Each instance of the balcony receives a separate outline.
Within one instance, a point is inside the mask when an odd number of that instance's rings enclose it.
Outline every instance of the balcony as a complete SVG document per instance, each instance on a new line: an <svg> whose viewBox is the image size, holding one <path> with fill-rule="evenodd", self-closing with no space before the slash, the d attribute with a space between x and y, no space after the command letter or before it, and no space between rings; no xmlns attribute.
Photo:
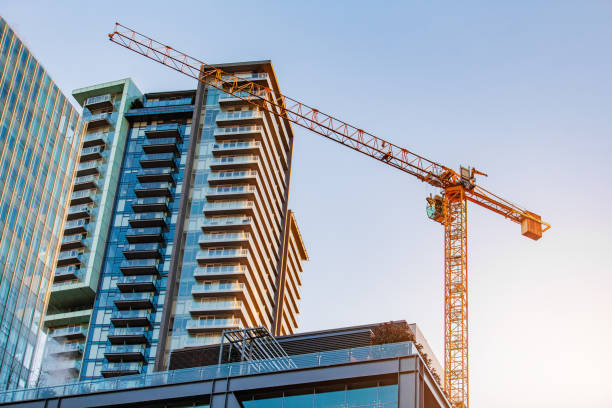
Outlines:
<svg viewBox="0 0 612 408"><path fill-rule="evenodd" d="M51 337L57 341L63 342L69 340L84 340L87 334L86 329L80 326L73 326L69 327L59 328L53 330L50 334Z"/></svg>
<svg viewBox="0 0 612 408"><path fill-rule="evenodd" d="M226 279L228 278L243 279L248 272L248 268L244 265L237 264L239 265L208 265L204 267L197 267L194 271L194 278L200 280Z"/></svg>
<svg viewBox="0 0 612 408"><path fill-rule="evenodd" d="M250 237L250 233L246 232L230 232L224 233L206 233L201 236L198 241L201 248L209 248L223 246L230 246L234 247L238 246L251 248Z"/></svg>
<svg viewBox="0 0 612 408"><path fill-rule="evenodd" d="M111 316L111 323L116 327L132 327L136 326L140 327L149 326L151 325L151 312L147 310L114 310Z"/></svg>
<svg viewBox="0 0 612 408"><path fill-rule="evenodd" d="M160 243L138 243L136 244L131 244L123 249L123 253L126 259L146 259L155 258L159 259L163 256L160 251Z"/></svg>
<svg viewBox="0 0 612 408"><path fill-rule="evenodd" d="M112 109L113 105L112 98L110 94L105 94L107 95L103 95L87 98L83 106L91 111L104 108L108 109Z"/></svg>
<svg viewBox="0 0 612 408"><path fill-rule="evenodd" d="M221 331L225 329L231 330L232 329L239 329L244 328L240 319L228 318L219 318L217 319L195 319L187 321L186 328L188 332L194 334L199 333L214 332Z"/></svg>
<svg viewBox="0 0 612 408"><path fill-rule="evenodd" d="M166 227L166 212L154 212L152 213L148 212L146 213L137 213L133 214L129 220L129 223L132 228L137 228L160 227Z"/></svg>
<svg viewBox="0 0 612 408"><path fill-rule="evenodd" d="M140 164L142 168L158 168L162 167L166 168L169 167L174 168L176 167L175 162L176 155L173 153L158 153L154 154L144 155L140 160Z"/></svg>
<svg viewBox="0 0 612 408"><path fill-rule="evenodd" d="M105 378L122 376L138 374L142 372L142 365L136 362L128 363L112 362L108 362L103 365L101 371L101 375Z"/></svg>
<svg viewBox="0 0 612 408"><path fill-rule="evenodd" d="M75 234L73 235L67 235L63 236L61 243L60 251L65 251L73 249L83 248L84 246L83 241L82 243L83 238L83 234Z"/></svg>
<svg viewBox="0 0 612 408"><path fill-rule="evenodd" d="M79 343L67 343L63 344L57 344L50 347L49 351L49 355L53 356L57 358L73 358L80 357L83 352L83 345Z"/></svg>
<svg viewBox="0 0 612 408"><path fill-rule="evenodd" d="M251 156L229 156L217 157L212 159L210 165L211 170L216 171L222 170L245 169L249 169L253 170L259 167L259 156L249 155Z"/></svg>
<svg viewBox="0 0 612 408"><path fill-rule="evenodd" d="M245 293L244 290L246 289L244 283L219 283L215 284L206 283L202 284L197 284L192 287L191 293L194 298L201 298L227 296L232 296L240 298L243 298Z"/></svg>
<svg viewBox="0 0 612 408"><path fill-rule="evenodd" d="M254 212L255 206L253 201L242 200L240 201L229 201L207 202L204 206L203 212L207 216L223 215L238 214L246 214L250 216L254 216Z"/></svg>
<svg viewBox="0 0 612 408"><path fill-rule="evenodd" d="M264 116L263 112L254 110L244 110L246 111L221 112L217 115L216 120L217 125L222 126L226 126L237 125L241 126L252 125L262 125Z"/></svg>
<svg viewBox="0 0 612 408"><path fill-rule="evenodd" d="M215 141L216 140L220 142L224 141L240 139L253 139L262 140L264 133L264 127L255 125L256 126L239 126L218 128L214 130Z"/></svg>
<svg viewBox="0 0 612 408"><path fill-rule="evenodd" d="M215 217L211 218L207 218L203 221L202 228L203 232L223 230L248 230L249 232L253 232L252 229L253 221L251 217Z"/></svg>
<svg viewBox="0 0 612 408"><path fill-rule="evenodd" d="M77 191L86 190L96 189L98 186L96 182L98 179L98 175L85 175L87 176L78 177L74 179L73 187L73 191Z"/></svg>
<svg viewBox="0 0 612 408"><path fill-rule="evenodd" d="M266 86L269 85L268 80L268 73L248 73L246 74L241 74L229 75L223 76L223 80L232 83L236 82L240 83L244 81L254 82L255 83Z"/></svg>
<svg viewBox="0 0 612 408"><path fill-rule="evenodd" d="M254 154L260 153L261 149L261 141L251 140L249 141L235 141L220 143L215 143L213 146L212 152L215 157L218 157L226 155L235 154L235 155Z"/></svg>
<svg viewBox="0 0 612 408"><path fill-rule="evenodd" d="M108 132L97 132L95 133L90 133L85 135L83 140L82 147L85 148L96 146L104 146L108 144Z"/></svg>
<svg viewBox="0 0 612 408"><path fill-rule="evenodd" d="M256 170L244 170L238 171L228 171L214 172L209 174L207 180L210 186L214 186L230 184L250 184L252 185L257 184L257 180L258 174Z"/></svg>
<svg viewBox="0 0 612 408"><path fill-rule="evenodd" d="M150 182L148 183L142 183L136 186L134 192L137 197L158 197L163 196L170 197L171 195L170 189L174 186L170 183L166 182Z"/></svg>
<svg viewBox="0 0 612 408"><path fill-rule="evenodd" d="M109 113L99 113L101 114L90 115L85 117L87 124L87 129L91 129L98 128L111 125L111 119L112 115Z"/></svg>
<svg viewBox="0 0 612 408"><path fill-rule="evenodd" d="M118 298L114 300L114 303L119 310L134 309L148 309L153 307L153 294L145 292L135 292L133 293L121 293Z"/></svg>
<svg viewBox="0 0 612 408"><path fill-rule="evenodd" d="M229 314L238 315L238 317L243 318L244 317L242 301L234 300L222 300L218 301L196 301L192 302L188 309L192 316L205 315L225 315Z"/></svg>
<svg viewBox="0 0 612 408"><path fill-rule="evenodd" d="M53 282L56 283L71 281L77 280L80 269L72 265L71 266L59 267L55 269L54 278Z"/></svg>
<svg viewBox="0 0 612 408"><path fill-rule="evenodd" d="M80 204L90 204L94 202L93 197L95 197L96 193L94 190L84 190L82 191L78 191L73 193L71 197L70 206L74 206Z"/></svg>
<svg viewBox="0 0 612 408"><path fill-rule="evenodd" d="M244 263L248 262L249 252L247 249L233 248L221 248L219 249L211 249L199 250L196 255L197 261L202 264L217 262L231 262Z"/></svg>
<svg viewBox="0 0 612 408"><path fill-rule="evenodd" d="M169 138L180 139L180 125L176 123L170 123L166 124L156 125L151 125L146 128L145 133L146 137L151 139L158 138Z"/></svg>
<svg viewBox="0 0 612 408"><path fill-rule="evenodd" d="M105 351L104 356L109 362L140 362L144 361L144 354L146 349L144 345L140 344L133 345L112 345L107 347Z"/></svg>
<svg viewBox="0 0 612 408"><path fill-rule="evenodd" d="M81 150L80 155L80 161L81 163L101 159L104 148L103 146L93 146L95 147L84 148Z"/></svg>
<svg viewBox="0 0 612 408"><path fill-rule="evenodd" d="M261 98L250 94L247 92L238 92L234 94L230 94L224 93L219 96L219 105L223 108L233 107L240 106L250 106L250 101L254 102L261 101ZM265 98L265 93L260 94Z"/></svg>
<svg viewBox="0 0 612 408"><path fill-rule="evenodd" d="M45 365L44 371L54 376L61 376L68 375L73 377L78 375L81 369L81 360L57 360L49 365Z"/></svg>
<svg viewBox="0 0 612 408"><path fill-rule="evenodd" d="M67 220L74 220L78 219L89 218L90 216L90 209L91 207L87 205L78 205L80 206L69 207L67 214Z"/></svg>
<svg viewBox="0 0 612 408"><path fill-rule="evenodd" d="M138 228L128 229L126 232L126 238L129 243L156 242L163 242L163 229L160 227L155 227L151 228Z"/></svg>
<svg viewBox="0 0 612 408"><path fill-rule="evenodd" d="M222 186L212 187L208 188L206 195L207 200L237 199L255 199L256 187L249 185L234 185L230 186Z"/></svg>
<svg viewBox="0 0 612 408"><path fill-rule="evenodd" d="M140 198L134 203L132 203L132 207L133 211L137 213L144 212L166 212L169 210L168 205L168 198L162 197L147 197L145 198Z"/></svg>
<svg viewBox="0 0 612 408"><path fill-rule="evenodd" d="M77 219L75 220L67 221L64 226L64 235L70 235L87 233L87 229L88 219Z"/></svg>
<svg viewBox="0 0 612 408"><path fill-rule="evenodd" d="M142 275L136 275L132 276L123 276L118 279L117 284L118 289L122 292L152 292L156 290L155 284L157 280L154 276Z"/></svg>
<svg viewBox="0 0 612 408"><path fill-rule="evenodd" d="M146 328L142 327L114 327L110 329L108 336L109 342L114 345L131 344L144 344L148 343L149 332Z"/></svg>
<svg viewBox="0 0 612 408"><path fill-rule="evenodd" d="M120 265L120 269L124 275L158 275L159 272L158 267L158 260L154 259L130 259L126 260L123 260Z"/></svg>
<svg viewBox="0 0 612 408"><path fill-rule="evenodd" d="M170 138L151 138L142 146L144 151L146 154L163 153L172 152L178 155L179 151L176 143L180 143L180 138L168 137Z"/></svg>
<svg viewBox="0 0 612 408"><path fill-rule="evenodd" d="M137 175L138 180L140 183L159 182L168 182L174 184L174 180L173 173L175 172L175 168L169 167L167 168L148 168L142 169L141 173Z"/></svg>
<svg viewBox="0 0 612 408"><path fill-rule="evenodd" d="M93 162L89 162L79 163L77 167L77 172L76 176L81 177L87 175L96 174L100 174L98 168L99 162L91 161Z"/></svg>
<svg viewBox="0 0 612 408"><path fill-rule="evenodd" d="M57 267L72 265L81 265L82 261L82 253L77 250L69 250L71 251L60 252L57 261Z"/></svg>

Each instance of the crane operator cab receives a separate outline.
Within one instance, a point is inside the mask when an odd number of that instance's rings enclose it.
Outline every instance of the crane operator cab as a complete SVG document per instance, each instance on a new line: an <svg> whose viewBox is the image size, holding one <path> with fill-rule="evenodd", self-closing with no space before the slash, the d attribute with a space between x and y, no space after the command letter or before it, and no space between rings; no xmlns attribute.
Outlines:
<svg viewBox="0 0 612 408"><path fill-rule="evenodd" d="M426 198L427 202L426 211L429 218L442 224L444 224L448 213L448 209L447 202L443 196L436 195L432 198L431 196Z"/></svg>

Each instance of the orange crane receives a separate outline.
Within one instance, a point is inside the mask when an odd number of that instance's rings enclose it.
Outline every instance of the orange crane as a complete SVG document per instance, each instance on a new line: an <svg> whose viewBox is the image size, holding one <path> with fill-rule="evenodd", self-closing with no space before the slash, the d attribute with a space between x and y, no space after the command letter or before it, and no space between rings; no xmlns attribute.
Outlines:
<svg viewBox="0 0 612 408"><path fill-rule="evenodd" d="M522 235L537 241L550 226L538 215L509 202L476 184L475 176L485 174L475 169L461 167L459 172L396 145L287 96L278 94L268 87L238 77L174 49L120 24L116 23L114 31L108 35L111 41L210 86L214 87L254 105L259 109L280 117L287 121L316 133L398 169L440 189L440 194L427 199L427 216L444 226L444 251L445 257L444 280L444 318L445 322L444 351L444 388L450 400L456 407L467 408L469 403L468 349L467 230L467 201L472 202L521 225Z"/></svg>

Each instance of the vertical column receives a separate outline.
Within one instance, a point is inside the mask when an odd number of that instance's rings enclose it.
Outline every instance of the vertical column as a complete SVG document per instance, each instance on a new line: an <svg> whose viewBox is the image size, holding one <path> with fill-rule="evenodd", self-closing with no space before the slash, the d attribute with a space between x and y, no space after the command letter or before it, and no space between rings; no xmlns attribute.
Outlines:
<svg viewBox="0 0 612 408"><path fill-rule="evenodd" d="M463 186L456 186L445 189L445 198L448 208L447 217L445 223L445 388L453 404L457 407L468 408L468 339L467 260L467 219L465 194Z"/></svg>

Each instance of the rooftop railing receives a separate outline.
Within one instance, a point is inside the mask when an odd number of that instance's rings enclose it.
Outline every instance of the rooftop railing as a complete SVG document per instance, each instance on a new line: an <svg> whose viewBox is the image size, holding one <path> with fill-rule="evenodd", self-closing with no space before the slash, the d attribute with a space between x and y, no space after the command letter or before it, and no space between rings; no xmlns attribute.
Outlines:
<svg viewBox="0 0 612 408"><path fill-rule="evenodd" d="M12 390L0 393L0 402L9 402L30 400L53 397L69 396L107 391L121 390L208 380L266 373L355 363L367 361L398 358L416 354L417 351L412 342L404 342L387 344L299 355L275 359L271 359L224 364L145 374L138 374L109 379L104 379L72 383L58 386Z"/></svg>

